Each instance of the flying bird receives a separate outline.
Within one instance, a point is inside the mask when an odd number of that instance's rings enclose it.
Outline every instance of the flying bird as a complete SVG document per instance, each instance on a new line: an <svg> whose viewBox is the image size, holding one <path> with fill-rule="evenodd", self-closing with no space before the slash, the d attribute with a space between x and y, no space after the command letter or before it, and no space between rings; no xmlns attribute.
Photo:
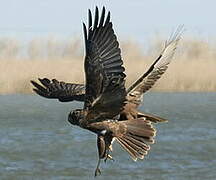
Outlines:
<svg viewBox="0 0 216 180"><path fill-rule="evenodd" d="M154 144L154 139L156 135L156 130L153 126L153 123L166 122L167 120L151 114L140 112L137 109L141 103L143 94L150 89L167 69L174 54L181 36L182 28L180 26L165 44L163 49L158 57L146 72L128 88L125 87L125 81L126 77L118 41L113 29L113 25L110 19L110 12L106 13L104 6L100 15L97 6L95 10L94 21L91 10L88 13L88 27L83 23L84 38L85 44L85 58L84 62L85 78L85 84L66 83L55 79L51 80L45 78L39 79L40 84L34 81L31 81L37 94L46 98L57 99L62 102L77 101L85 102L83 108L70 111L68 116L68 120L72 125L76 125L93 132L97 135L97 140L98 154L99 158L95 172L95 176L101 173L99 166L101 160L113 159L111 155L113 142L116 141L126 150L134 161L138 159L143 159L147 154L150 149L150 144Z"/></svg>

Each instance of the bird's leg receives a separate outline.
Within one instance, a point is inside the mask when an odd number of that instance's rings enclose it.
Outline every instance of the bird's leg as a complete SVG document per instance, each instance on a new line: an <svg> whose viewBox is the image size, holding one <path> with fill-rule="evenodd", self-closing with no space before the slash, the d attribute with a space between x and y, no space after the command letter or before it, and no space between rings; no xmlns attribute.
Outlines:
<svg viewBox="0 0 216 180"><path fill-rule="evenodd" d="M99 158L97 166L95 170L95 178L97 175L101 175L101 172L99 168L100 164L100 160L102 159Z"/></svg>
<svg viewBox="0 0 216 180"><path fill-rule="evenodd" d="M97 144L99 157L97 166L95 172L95 178L96 176L101 174L101 172L99 168L101 159L103 159L105 157L106 153L106 147L104 137L102 135L98 135L97 138Z"/></svg>

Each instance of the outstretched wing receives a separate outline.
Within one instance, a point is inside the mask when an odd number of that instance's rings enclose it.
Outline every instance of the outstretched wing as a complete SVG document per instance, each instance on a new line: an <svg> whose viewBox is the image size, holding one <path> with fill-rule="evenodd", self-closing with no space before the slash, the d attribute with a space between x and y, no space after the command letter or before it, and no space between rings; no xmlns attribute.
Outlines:
<svg viewBox="0 0 216 180"><path fill-rule="evenodd" d="M45 78L41 79L39 77L38 81L39 80L42 85L41 85L34 81L31 81L34 87L33 90L39 95L43 97L53 99L57 99L62 102L67 102L75 100L78 101L84 101L85 95L85 86L82 84L78 84L66 83L62 81L60 83L58 80L54 79L53 78L51 82L49 79Z"/></svg>
<svg viewBox="0 0 216 180"><path fill-rule="evenodd" d="M142 100L142 95L151 88L167 69L174 55L179 41L182 33L183 27L179 26L176 32L171 36L169 40L165 42L165 46L163 50L159 56L146 72L131 86L128 88L127 93L127 99L131 102L132 102L139 105Z"/></svg>
<svg viewBox="0 0 216 180"><path fill-rule="evenodd" d="M92 15L89 9L89 20L88 33L85 24L83 24L85 41L86 51L85 64L86 86L86 95L85 100L84 109L88 110L87 121L99 121L105 118L111 118L118 114L122 106L126 96L124 67L122 66L123 62L121 58L121 53L117 39L112 27L112 23L110 21L110 13L109 11L105 21L105 8L103 7L100 19L98 9L96 6L95 14L94 25L92 25Z"/></svg>

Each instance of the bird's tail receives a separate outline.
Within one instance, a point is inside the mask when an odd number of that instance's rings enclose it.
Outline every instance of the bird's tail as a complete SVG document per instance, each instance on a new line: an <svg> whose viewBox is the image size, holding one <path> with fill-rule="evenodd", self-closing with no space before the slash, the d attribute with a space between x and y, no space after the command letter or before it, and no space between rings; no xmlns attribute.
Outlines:
<svg viewBox="0 0 216 180"><path fill-rule="evenodd" d="M126 133L123 134L125 135L120 135L116 137L115 138L122 147L130 154L131 158L135 161L138 159L143 159L144 157L150 149L150 148L149 144L153 144L154 142L154 138L156 135L156 131L153 127L151 122L142 118L137 119L124 121L120 121L119 123L123 123L126 128L127 128Z"/></svg>

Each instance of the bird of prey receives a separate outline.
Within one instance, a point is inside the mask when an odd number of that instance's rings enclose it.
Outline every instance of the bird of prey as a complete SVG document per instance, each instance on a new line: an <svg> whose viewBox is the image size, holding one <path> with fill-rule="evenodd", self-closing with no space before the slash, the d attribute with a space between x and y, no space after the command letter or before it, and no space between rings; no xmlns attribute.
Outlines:
<svg viewBox="0 0 216 180"><path fill-rule="evenodd" d="M39 79L41 84L31 81L34 87L34 91L41 96L48 98L52 98L57 99L62 102L66 102L74 100L84 102L83 109L72 110L68 116L68 120L72 125L76 125L93 132L97 135L97 143L99 158L95 172L95 176L101 173L99 166L101 159L112 159L111 153L112 149L112 143L116 141L126 150L134 161L138 159L143 159L150 149L150 144L153 144L156 133L153 123L162 122L166 122L167 120L151 114L139 112L137 109L142 101L142 95L151 88L166 70L174 54L181 35L181 28L178 29L165 44L164 48L158 57L146 72L126 90L125 79L126 77L118 41L113 29L113 25L110 19L110 12L106 13L104 6L100 16L97 6L95 10L94 21L91 10L88 13L88 27L83 23L84 36L86 56L84 61L85 77L85 84L77 84L60 82L54 78L51 82L48 78Z"/></svg>

